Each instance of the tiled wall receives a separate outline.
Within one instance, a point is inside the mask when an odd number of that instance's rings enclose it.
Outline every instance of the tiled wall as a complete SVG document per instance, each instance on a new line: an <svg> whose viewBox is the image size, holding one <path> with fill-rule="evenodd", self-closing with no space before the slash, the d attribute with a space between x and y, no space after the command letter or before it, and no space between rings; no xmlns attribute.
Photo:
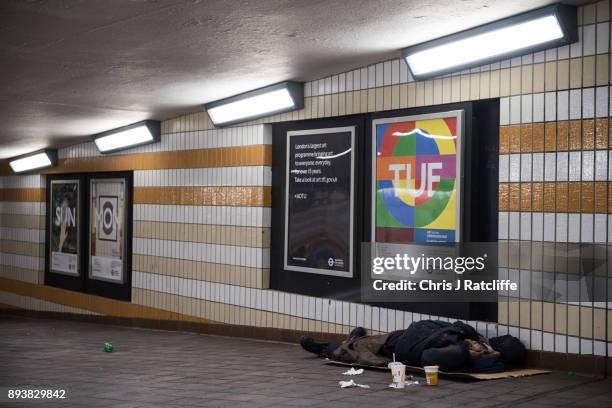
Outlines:
<svg viewBox="0 0 612 408"><path fill-rule="evenodd" d="M162 123L162 143L102 158L91 142L60 150L60 167L53 172L134 170L134 240L132 304L142 308L129 308L119 303L110 313L107 305L82 296L60 296L56 290L42 286L43 250L44 176L1 177L2 273L0 303L41 309L50 298L68 308L106 314L150 316L190 320L199 319L246 325L340 333L358 324L382 332L408 326L410 322L432 316L269 290L269 227L275 216L270 214L271 138L267 123L344 115L500 97L500 133L500 137L499 239L508 246L528 244L530 251L553 243L580 242L607 243L612 240L612 203L609 120L612 110L610 83L610 1L603 1L579 8L580 41L572 45L502 61L429 81L413 81L401 59L387 61L305 83L305 108L225 130L214 130L206 113L192 113ZM609 303L549 302L529 292L521 301L504 295L499 303L499 324L472 322L486 336L509 333L520 337L530 349L584 354L611 355L612 315ZM500 274L528 280L534 277L510 256ZM32 299L32 307L23 299Z"/></svg>

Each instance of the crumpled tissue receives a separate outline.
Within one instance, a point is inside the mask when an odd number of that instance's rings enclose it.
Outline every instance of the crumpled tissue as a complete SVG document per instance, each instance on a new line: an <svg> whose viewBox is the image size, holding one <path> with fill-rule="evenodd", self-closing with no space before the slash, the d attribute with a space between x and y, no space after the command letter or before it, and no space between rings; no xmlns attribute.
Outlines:
<svg viewBox="0 0 612 408"><path fill-rule="evenodd" d="M353 367L351 367L351 369L343 373L343 375L348 375L350 376L362 374L364 371L364 369L357 369L357 370Z"/></svg>
<svg viewBox="0 0 612 408"><path fill-rule="evenodd" d="M370 386L356 383L352 379L348 381L339 381L339 384L341 388L355 387L366 388L370 388Z"/></svg>

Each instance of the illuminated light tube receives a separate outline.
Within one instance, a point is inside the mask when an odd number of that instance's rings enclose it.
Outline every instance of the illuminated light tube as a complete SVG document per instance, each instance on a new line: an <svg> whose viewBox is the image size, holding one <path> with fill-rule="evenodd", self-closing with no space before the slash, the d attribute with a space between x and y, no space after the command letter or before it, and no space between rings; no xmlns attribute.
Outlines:
<svg viewBox="0 0 612 408"><path fill-rule="evenodd" d="M287 81L251 91L209 103L204 105L204 109L208 114L216 128L256 119L267 116L304 108L303 84L299 82Z"/></svg>
<svg viewBox="0 0 612 408"><path fill-rule="evenodd" d="M57 149L44 149L16 157L9 160L9 164L14 173L21 173L53 167L57 165Z"/></svg>
<svg viewBox="0 0 612 408"><path fill-rule="evenodd" d="M425 79L482 65L496 61L569 44L578 41L576 14L576 6L555 4L514 16L403 49L402 54L413 77L418 80Z"/></svg>
<svg viewBox="0 0 612 408"><path fill-rule="evenodd" d="M160 139L160 122L151 120L146 120L141 122L104 132L94 136L94 141L98 149L102 153L110 153L146 144L158 142Z"/></svg>

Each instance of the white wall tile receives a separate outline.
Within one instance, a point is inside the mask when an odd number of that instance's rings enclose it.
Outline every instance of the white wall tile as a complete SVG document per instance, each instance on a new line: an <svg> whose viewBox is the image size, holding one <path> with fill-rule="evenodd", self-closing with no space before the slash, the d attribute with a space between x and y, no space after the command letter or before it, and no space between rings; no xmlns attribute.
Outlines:
<svg viewBox="0 0 612 408"><path fill-rule="evenodd" d="M510 157L510 167L509 178L510 182L519 182L520 180L520 173L521 167L520 159L521 155L519 154L511 154Z"/></svg>
<svg viewBox="0 0 612 408"><path fill-rule="evenodd" d="M500 125L508 125L510 122L510 99L508 98L500 98Z"/></svg>
<svg viewBox="0 0 612 408"><path fill-rule="evenodd" d="M559 91L557 95L557 120L568 120L569 116L569 91Z"/></svg>
<svg viewBox="0 0 612 408"><path fill-rule="evenodd" d="M503 240L508 239L509 235L508 226L509 216L508 212L504 212L500 211L498 215L498 239L502 239Z"/></svg>
<svg viewBox="0 0 612 408"><path fill-rule="evenodd" d="M593 118L595 114L595 92L594 88L584 88L582 91L582 118Z"/></svg>
<svg viewBox="0 0 612 408"><path fill-rule="evenodd" d="M607 239L607 215L603 214L594 214L594 241L597 243L606 243Z"/></svg>
<svg viewBox="0 0 612 408"><path fill-rule="evenodd" d="M603 117L607 117L609 114L609 109L608 105L609 101L608 88L609 87L606 86L602 87L597 87L595 94L595 116L599 118Z"/></svg>
<svg viewBox="0 0 612 408"><path fill-rule="evenodd" d="M569 112L569 119L580 119L582 114L582 109L581 111L582 103L582 94L580 89L575 89L570 91Z"/></svg>
<svg viewBox="0 0 612 408"><path fill-rule="evenodd" d="M581 214L581 225L580 230L581 242L585 242L589 243L593 242L594 238L594 214Z"/></svg>
<svg viewBox="0 0 612 408"><path fill-rule="evenodd" d="M544 224L543 226L544 218L543 213L538 212L534 212L532 215L532 240L537 241L543 241Z"/></svg>
<svg viewBox="0 0 612 408"><path fill-rule="evenodd" d="M532 175L532 155L530 154L521 154L520 157L521 181L527 181L527 182L531 181Z"/></svg>
<svg viewBox="0 0 612 408"><path fill-rule="evenodd" d="M533 95L529 94L521 96L521 123L531 123L533 119Z"/></svg>
<svg viewBox="0 0 612 408"><path fill-rule="evenodd" d="M533 95L533 122L544 122L544 93L537 93ZM500 100L500 106L501 104L501 98Z"/></svg>
<svg viewBox="0 0 612 408"><path fill-rule="evenodd" d="M568 181L568 152L557 152L556 161L556 165L557 169L556 175L557 181Z"/></svg>
<svg viewBox="0 0 612 408"><path fill-rule="evenodd" d="M521 212L520 215L520 240L531 240L532 232L531 216L532 214L528 212Z"/></svg>
<svg viewBox="0 0 612 408"><path fill-rule="evenodd" d="M520 124L521 122L521 96L514 96L510 97L510 124Z"/></svg>
<svg viewBox="0 0 612 408"><path fill-rule="evenodd" d="M567 237L568 232L567 228L568 224L568 219L567 214L557 213L556 216L556 222L555 241L560 242L567 242L568 236Z"/></svg>
<svg viewBox="0 0 612 408"><path fill-rule="evenodd" d="M544 107L545 111L545 121L555 121L556 119L557 106L556 101L556 92L546 92L545 95Z"/></svg>
<svg viewBox="0 0 612 408"><path fill-rule="evenodd" d="M610 37L609 22L605 22L596 24L596 50L597 54L608 53L609 51L609 41Z"/></svg>
<svg viewBox="0 0 612 408"><path fill-rule="evenodd" d="M544 153L534 153L532 156L532 180L538 182L543 181L544 177Z"/></svg>
<svg viewBox="0 0 612 408"><path fill-rule="evenodd" d="M510 212L509 215L509 231L508 235L509 239L517 240L520 239L520 213L516 212Z"/></svg>
<svg viewBox="0 0 612 408"><path fill-rule="evenodd" d="M499 182L508 182L509 180L509 160L510 156L505 154L501 154L500 156L499 154ZM607 153L606 155L606 161L607 159Z"/></svg>

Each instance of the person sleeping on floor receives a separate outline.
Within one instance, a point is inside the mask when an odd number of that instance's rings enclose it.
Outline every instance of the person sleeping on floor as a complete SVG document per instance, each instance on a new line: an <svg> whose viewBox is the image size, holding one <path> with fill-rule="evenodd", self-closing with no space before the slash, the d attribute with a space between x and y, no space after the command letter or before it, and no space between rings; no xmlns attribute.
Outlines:
<svg viewBox="0 0 612 408"><path fill-rule="evenodd" d="M426 320L412 323L407 329L379 335L367 335L367 330L361 327L353 329L346 340L341 343L322 343L303 335L300 344L305 350L336 361L357 365L386 367L395 355L395 360L409 366L421 367L428 365L438 365L441 372L465 372L484 373L499 372L522 366L525 358L525 349L519 339L508 335L487 339L477 333L475 329L468 324L458 321L453 323L431 320Z"/></svg>

